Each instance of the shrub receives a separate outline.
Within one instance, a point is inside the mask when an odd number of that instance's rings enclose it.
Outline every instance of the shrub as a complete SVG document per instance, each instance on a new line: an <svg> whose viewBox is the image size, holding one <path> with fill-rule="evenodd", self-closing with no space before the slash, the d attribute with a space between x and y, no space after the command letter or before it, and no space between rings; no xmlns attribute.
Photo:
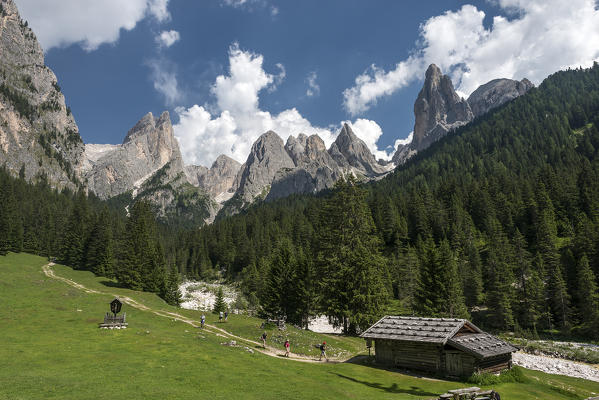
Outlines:
<svg viewBox="0 0 599 400"><path fill-rule="evenodd" d="M525 376L521 367L514 366L509 370L504 370L498 375L493 374L485 372L472 374L467 380L470 383L475 384L479 386L485 386L496 385L502 383L525 383L529 380Z"/></svg>

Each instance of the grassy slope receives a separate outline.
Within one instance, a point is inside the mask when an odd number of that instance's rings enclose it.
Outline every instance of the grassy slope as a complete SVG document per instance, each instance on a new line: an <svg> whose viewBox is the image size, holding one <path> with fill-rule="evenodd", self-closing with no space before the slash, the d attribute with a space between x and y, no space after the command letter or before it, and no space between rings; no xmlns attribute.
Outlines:
<svg viewBox="0 0 599 400"><path fill-rule="evenodd" d="M222 398L266 399L271 398L391 398L396 399L429 398L448 389L465 386L461 383L420 379L388 371L352 364L309 364L284 360L221 345L222 338L207 334L199 336L197 331L188 325L125 306L131 328L123 331L109 331L96 328L112 296L88 294L45 276L41 271L45 259L25 254L0 257L0 399L68 399L159 398L163 399ZM525 371L533 383L495 385L505 399L580 399L599 391L599 384L582 380ZM150 294L128 291L130 296L151 307L170 309L161 300ZM56 274L64 276L70 270L56 265ZM71 271L70 277L86 273ZM110 288L112 293L122 290Z"/></svg>
<svg viewBox="0 0 599 400"><path fill-rule="evenodd" d="M303 330L287 325L285 332L277 329L266 329L268 334L268 344L283 351L284 340L289 339L292 346L291 352L298 354L318 356L319 352L314 345L326 340L328 349L326 354L330 357L346 359L361 352L367 354L364 339L339 335L325 335ZM151 308L174 311L173 307L169 306L153 294L134 291L106 285L115 285L115 282L103 277L97 277L86 271L79 271L60 265L52 267L59 276L65 277L82 284L90 289L133 297ZM218 323L218 316L211 313L205 313L207 324L213 324L238 336L257 341L265 329L261 329L262 319L247 316L229 315L227 322ZM199 321L203 312L192 310L176 309L176 312L185 316Z"/></svg>

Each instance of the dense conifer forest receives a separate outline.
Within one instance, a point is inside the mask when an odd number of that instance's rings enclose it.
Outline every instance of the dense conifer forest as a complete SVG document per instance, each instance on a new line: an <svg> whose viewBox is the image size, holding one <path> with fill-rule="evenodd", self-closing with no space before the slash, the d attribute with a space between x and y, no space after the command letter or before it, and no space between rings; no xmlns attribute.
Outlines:
<svg viewBox="0 0 599 400"><path fill-rule="evenodd" d="M326 314L349 333L359 332L394 307L392 312L428 316L467 317L486 328L501 331L516 331L535 335L541 331L560 331L569 335L598 338L599 326L599 162L599 65L589 68L554 73L541 86L448 135L377 183L362 184L350 177L337 183L335 190L315 196L293 196L273 202L257 204L237 216L220 218L214 224L192 230L157 224L148 204L139 202L128 211L80 193L58 192L49 188L42 178L33 186L0 171L0 251L26 251L56 258L67 265L117 279L126 287L160 293L169 302L176 303L178 273L190 278L213 279L219 277L238 282L251 306L266 315L285 316L290 323L305 324L309 315Z"/></svg>
<svg viewBox="0 0 599 400"><path fill-rule="evenodd" d="M157 293L170 304L179 304L178 274L175 268L169 268L161 242L158 227L149 204L142 202L135 203L127 216L124 209L118 210L94 197L87 197L84 192L74 193L68 190L60 191L50 188L44 176L40 176L36 184L27 183L23 178L23 174L18 178L13 178L5 169L0 169L0 255L5 255L8 251L32 253L48 257L76 269L90 270L97 275L115 278L125 287Z"/></svg>

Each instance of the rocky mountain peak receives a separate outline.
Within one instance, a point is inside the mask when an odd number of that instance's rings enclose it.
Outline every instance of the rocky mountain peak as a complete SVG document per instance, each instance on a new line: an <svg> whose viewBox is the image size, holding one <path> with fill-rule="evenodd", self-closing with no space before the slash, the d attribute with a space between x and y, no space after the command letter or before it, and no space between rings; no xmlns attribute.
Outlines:
<svg viewBox="0 0 599 400"><path fill-rule="evenodd" d="M424 85L418 96L414 106L415 120L414 135L412 145L416 151L422 150L451 130L465 124L473 119L473 114L467 101L459 97L455 91L449 76L443 75L441 71L435 64L431 64L426 71Z"/></svg>
<svg viewBox="0 0 599 400"><path fill-rule="evenodd" d="M352 170L366 176L376 176L385 173L386 169L378 163L373 155L363 141L357 137L349 125L345 122L335 141L331 146L329 153L334 160L343 168Z"/></svg>
<svg viewBox="0 0 599 400"><path fill-rule="evenodd" d="M155 129L156 125L156 121L152 113L153 112L148 112L128 131L123 141L123 144L127 143L133 140L138 137L146 135Z"/></svg>
<svg viewBox="0 0 599 400"><path fill-rule="evenodd" d="M34 33L21 18L13 0L0 0L0 88L0 157L8 170L16 174L23 166L26 179L33 180L41 174L47 175L48 183L57 188L81 186L81 170L83 163L84 146L70 109L66 105L55 75L45 64L43 51Z"/></svg>
<svg viewBox="0 0 599 400"><path fill-rule="evenodd" d="M253 145L240 177L238 193L244 203L248 203L252 201L257 197L265 198L269 190L276 173L282 169L291 169L295 167L295 163L285 148L284 143L280 136L272 131L268 131L260 136Z"/></svg>
<svg viewBox="0 0 599 400"><path fill-rule="evenodd" d="M178 143L174 136L174 133L168 112L164 112L157 121L152 113L146 113L128 132L122 144L109 148L98 156L97 151L97 146L87 146L86 150L89 168L88 175L88 187L101 198L109 198L140 186L149 177L170 162L169 172L175 175L183 172L183 163Z"/></svg>
<svg viewBox="0 0 599 400"><path fill-rule="evenodd" d="M526 93L534 86L529 80L525 78L520 81L509 79L495 79L477 88L468 98L468 102L476 118L501 105L518 97Z"/></svg>

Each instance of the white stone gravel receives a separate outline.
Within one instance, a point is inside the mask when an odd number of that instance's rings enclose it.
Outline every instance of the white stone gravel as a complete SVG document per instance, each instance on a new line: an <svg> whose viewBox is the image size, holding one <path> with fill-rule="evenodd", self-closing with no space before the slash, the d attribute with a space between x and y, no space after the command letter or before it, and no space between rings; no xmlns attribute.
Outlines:
<svg viewBox="0 0 599 400"><path fill-rule="evenodd" d="M513 363L524 368L536 370L548 373L580 378L599 382L599 369L591 365L578 362L538 355L533 355L521 352L513 353Z"/></svg>
<svg viewBox="0 0 599 400"><path fill-rule="evenodd" d="M224 300L229 306L234 303L237 296L237 293L229 287L225 285L210 283L195 281L188 281L180 284L179 288L182 295L182 302L179 307L186 309L199 310L212 310L216 299L216 294L219 287L223 287Z"/></svg>
<svg viewBox="0 0 599 400"><path fill-rule="evenodd" d="M319 333L338 333L336 334L342 333L342 329L340 327L336 328L331 324L329 322L327 317L323 315L312 318L308 324L308 330Z"/></svg>

